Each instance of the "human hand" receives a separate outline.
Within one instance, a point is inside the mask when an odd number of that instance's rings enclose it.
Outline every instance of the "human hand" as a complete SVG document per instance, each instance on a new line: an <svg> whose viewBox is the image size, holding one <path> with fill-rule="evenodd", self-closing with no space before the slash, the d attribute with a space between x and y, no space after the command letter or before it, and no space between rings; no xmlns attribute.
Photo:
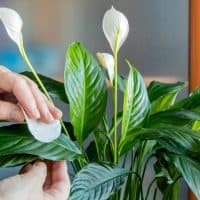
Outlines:
<svg viewBox="0 0 200 200"><path fill-rule="evenodd" d="M44 122L49 123L55 119L60 119L63 113L52 104L48 102L47 98L45 96L38 88L36 83L26 77L22 75L17 74L10 71L6 68L0 65L0 120L16 121L20 122L24 120L24 116L18 104L19 103L27 113L29 117L35 119L39 119Z"/></svg>
<svg viewBox="0 0 200 200"><path fill-rule="evenodd" d="M70 183L69 178L67 172L67 166L65 161L47 161L46 163L39 161L32 165L30 164L24 167L21 174L10 178L5 179L0 182L0 200L66 200L68 197L70 189Z"/></svg>

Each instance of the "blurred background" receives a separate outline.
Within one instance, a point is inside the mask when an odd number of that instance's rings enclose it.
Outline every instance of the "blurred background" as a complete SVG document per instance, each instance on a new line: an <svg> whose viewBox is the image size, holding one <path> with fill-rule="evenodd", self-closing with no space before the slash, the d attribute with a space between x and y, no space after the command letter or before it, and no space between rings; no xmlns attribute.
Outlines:
<svg viewBox="0 0 200 200"><path fill-rule="evenodd" d="M109 46L103 35L102 26L102 18L105 11L113 5L125 14L129 20L130 26L130 31L128 39L120 51L119 71L127 75L128 69L123 59L128 58L136 66L145 78L147 84L153 79L162 81L173 82L179 80L184 81L188 81L188 0L90 0L59 0L55 1L51 0L0 0L0 7L8 7L16 10L22 17L24 22L23 31L25 47L32 63L40 73L57 78L63 78L63 73L67 46L74 41L80 41L91 51L95 54L97 51L104 52L110 52ZM18 72L28 70L20 56L17 47L8 37L1 23L0 24L0 65L4 65L14 71ZM12 169L0 170L0 178L8 176L16 172ZM187 199L187 187L183 184L181 191L180 199ZM150 168L149 173L149 181L152 173Z"/></svg>

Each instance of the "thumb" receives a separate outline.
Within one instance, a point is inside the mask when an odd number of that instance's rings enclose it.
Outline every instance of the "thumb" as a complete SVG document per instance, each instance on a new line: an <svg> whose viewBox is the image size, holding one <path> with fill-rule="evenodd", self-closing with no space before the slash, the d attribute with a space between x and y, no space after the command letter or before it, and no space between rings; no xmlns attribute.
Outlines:
<svg viewBox="0 0 200 200"><path fill-rule="evenodd" d="M30 183L35 186L37 185L37 186L42 188L43 185L45 181L47 174L47 167L45 163L40 161L37 162L32 165L32 167L27 168L25 173L20 176L24 177L22 178L25 179L28 181L29 185Z"/></svg>
<svg viewBox="0 0 200 200"><path fill-rule="evenodd" d="M24 116L20 108L15 104L9 102L1 101L0 102L0 120L17 121L22 121L24 120Z"/></svg>

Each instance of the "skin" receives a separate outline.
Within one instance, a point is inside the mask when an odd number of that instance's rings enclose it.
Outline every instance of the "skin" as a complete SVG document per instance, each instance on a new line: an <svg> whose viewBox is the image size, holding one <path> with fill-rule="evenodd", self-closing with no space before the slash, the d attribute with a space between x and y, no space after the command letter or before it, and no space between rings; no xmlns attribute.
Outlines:
<svg viewBox="0 0 200 200"><path fill-rule="evenodd" d="M35 162L37 163L27 165L22 169L20 174L0 181L0 200L59 200L66 200L69 194L70 187L70 183L67 171L67 166L65 161L47 161L43 162L41 161ZM52 104L49 103L47 99L44 95L38 88L36 83L24 76L11 72L6 68L0 65L0 120L4 120L11 121L20 122L24 121L24 116L20 107L21 105L29 117L35 119L39 119L46 123L51 123L55 119L60 119L62 115L62 112Z"/></svg>
<svg viewBox="0 0 200 200"><path fill-rule="evenodd" d="M66 200L69 194L70 186L69 178L67 172L66 161L58 161L54 162L50 161L44 162L38 161L32 165L30 164L23 168L21 174L7 179L2 180L0 183L0 200L58 200Z"/></svg>
<svg viewBox="0 0 200 200"><path fill-rule="evenodd" d="M19 106L19 103L23 107L28 116L34 119L39 119L46 123L51 123L52 120L56 119L60 119L62 115L62 112L52 104L48 102L47 98L44 95L38 88L37 84L31 80L24 76L14 73L10 71L6 68L0 65L0 120L4 120L21 122L24 121L24 116Z"/></svg>

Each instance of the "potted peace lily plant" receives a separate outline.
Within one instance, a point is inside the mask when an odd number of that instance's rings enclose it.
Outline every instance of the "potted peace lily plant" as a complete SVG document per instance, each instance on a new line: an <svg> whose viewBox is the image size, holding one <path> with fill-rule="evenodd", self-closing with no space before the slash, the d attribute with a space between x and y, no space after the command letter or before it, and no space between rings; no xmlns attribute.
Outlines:
<svg viewBox="0 0 200 200"><path fill-rule="evenodd" d="M24 72L23 74L35 80L41 89L51 102L56 98L69 105L70 122L59 121L49 125L43 124L37 121L33 121L26 116L26 123L0 127L0 167L9 167L28 163L37 159L64 160L71 161L72 169L72 183L70 200L90 200L116 199L145 200L150 199L150 193L152 199L158 199L158 192L161 192L162 199L171 200L178 198L179 184L179 179L183 177L193 192L200 198L200 135L198 131L200 127L200 88L198 88L187 97L177 101L176 97L186 85L182 82L172 83L164 83L153 81L146 87L143 78L136 68L127 59L126 62L130 70L127 77L118 74L118 51L128 36L129 28L128 21L124 14L112 7L105 14L103 18L103 32L110 45L112 54L104 53L97 53L98 62L86 48L80 43L75 42L69 45L66 56L66 62L64 74L64 84L48 77L36 73L27 56L23 45L22 28L22 20L16 12L7 8L0 8L0 17L11 39L16 43L23 58L31 72ZM113 102L113 120L110 121L106 110L108 89L106 86L105 79L111 87ZM145 191L144 189L144 180L146 176L146 171L150 161L154 163L154 177ZM122 109L118 105L118 92L122 93L124 97ZM62 125L62 135L60 133L61 127ZM44 135L48 130L49 134Z"/></svg>

